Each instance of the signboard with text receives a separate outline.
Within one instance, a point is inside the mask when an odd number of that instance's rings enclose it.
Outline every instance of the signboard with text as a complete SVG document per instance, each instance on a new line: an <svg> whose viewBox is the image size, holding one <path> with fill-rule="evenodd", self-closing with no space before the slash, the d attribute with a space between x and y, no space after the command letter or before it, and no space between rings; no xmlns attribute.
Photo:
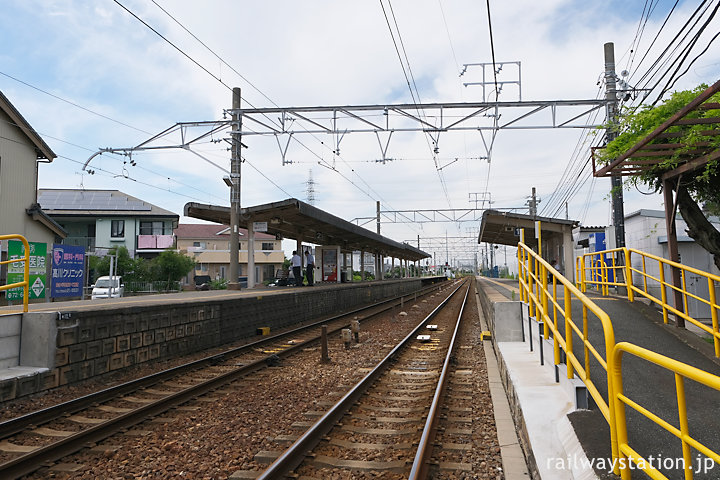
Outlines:
<svg viewBox="0 0 720 480"><path fill-rule="evenodd" d="M85 250L83 246L58 245L53 243L52 258L51 283L51 297L83 297L84 276Z"/></svg>
<svg viewBox="0 0 720 480"><path fill-rule="evenodd" d="M29 254L29 299L45 298L47 244L38 242L29 242L30 251ZM22 282L24 278L24 261L8 263L7 284ZM24 259L25 254L23 242L11 240L8 243L8 260L19 259ZM6 291L6 300L23 300L23 287L10 289Z"/></svg>

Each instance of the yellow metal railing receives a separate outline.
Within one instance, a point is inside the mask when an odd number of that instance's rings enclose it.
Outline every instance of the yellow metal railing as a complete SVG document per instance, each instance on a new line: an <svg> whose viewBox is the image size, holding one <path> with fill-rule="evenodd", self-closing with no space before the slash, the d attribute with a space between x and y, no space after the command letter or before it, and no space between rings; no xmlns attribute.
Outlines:
<svg viewBox="0 0 720 480"><path fill-rule="evenodd" d="M560 364L560 349L567 355L568 379L575 374L582 380L608 422L610 428L614 473L621 475L624 480L630 480L632 470L641 470L653 479L668 479L655 466L629 445L625 412L626 405L631 407L680 439L683 453L682 465L686 480L693 478L691 448L706 456L710 469L720 463L720 455L690 436L684 385L686 378L720 391L720 377L627 342L615 344L613 327L607 314L583 294L592 285L605 295L609 294L609 286L627 287L629 301L633 301L635 294L641 295L661 305L667 322L667 312L676 313L714 336L717 355L718 349L718 307L715 292L720 277L633 249L621 248L585 255L576 259L577 287L554 269L534 251L522 242L518 245L519 280L521 300L528 304L529 314L544 325L544 336L548 339L548 331L552 333L555 363ZM675 373L676 383L679 429L626 396L623 391L622 356L624 352L642 358ZM712 329L686 314L688 298L694 298L709 305L712 313ZM709 289L709 301L687 291L685 280L686 271L707 278ZM608 402L603 399L590 375L590 361L593 357L607 372ZM604 357L600 352L600 347L591 343L588 337L588 313L592 313L602 325L604 334ZM664 266L679 268L682 273L682 290L665 281ZM667 303L666 287L682 292L684 312L678 310ZM571 303L573 299L581 302L583 314L582 326L572 318ZM573 333L580 338L583 348L582 357L574 352ZM659 276L648 274L649 259L658 263ZM660 300L650 293L654 281L662 292ZM633 274L642 278L642 287L633 285ZM633 255L640 256L639 266L632 267ZM558 329L559 321L564 321L564 334ZM558 296L558 286L563 294Z"/></svg>
<svg viewBox="0 0 720 480"><path fill-rule="evenodd" d="M0 291L5 291L12 288L23 287L23 312L28 312L29 286L29 259L30 249L28 241L21 235L11 234L9 235L0 235L0 240L10 240L14 239L19 240L23 243L25 256L19 259L11 259L4 261L0 261L0 265L8 264L18 262L24 262L24 272L23 281L5 285L0 285Z"/></svg>
<svg viewBox="0 0 720 480"><path fill-rule="evenodd" d="M675 314L712 336L716 357L720 357L720 337L719 316L720 308L716 294L716 286L720 285L720 276L713 274L634 249L620 248L585 255L577 258L576 275L581 290L585 292L588 285L594 285L606 296L610 286L621 286L627 289L628 300L633 301L635 294L640 295L657 304L662 309L664 321L667 325L669 312ZM688 304L690 298L709 306L711 325L707 325L688 314ZM706 280L708 285L708 297L704 298L687 290L687 274L693 274ZM681 287L676 287L672 282L672 278L666 279L666 267L670 272L674 267L680 271ZM682 309L668 303L668 289L672 292L678 292L682 299ZM596 259L607 253L613 254L613 262L611 266L601 264ZM615 253L621 253L624 260L624 265L615 264ZM634 285L633 275L640 277L639 286ZM608 271L613 271L613 282L608 282ZM654 289L659 290L660 298L650 292ZM622 273L623 282L618 281L618 273ZM640 257L636 267L633 263L633 259Z"/></svg>
<svg viewBox="0 0 720 480"><path fill-rule="evenodd" d="M528 304L530 316L542 322L544 326L543 336L547 339L552 332L554 364L561 364L560 349L566 353L567 378L573 378L575 374L582 380L610 427L613 456L617 454L614 431L615 423L612 403L603 397L590 373L590 365L592 357L605 369L608 394L608 399L612 398L612 384L610 376L612 358L607 356L615 346L614 332L609 316L573 284L524 243L518 243L519 286L521 301ZM603 330L603 346L593 345L589 338L590 312L600 323ZM572 307L573 298L582 304L582 317L581 322L573 318ZM574 343L574 334L580 339L582 351L577 353ZM558 329L561 321L564 332ZM562 289L562 295L558 295L558 288Z"/></svg>
<svg viewBox="0 0 720 480"><path fill-rule="evenodd" d="M716 464L720 464L720 455L690 436L685 391L685 379L689 379L716 390L720 391L720 377L630 343L622 342L616 345L612 353L611 372L614 393L611 399L614 409L616 423L617 447L619 456L616 464L623 480L630 480L631 474L630 460L637 469L641 469L654 480L668 480L666 476L658 470L654 464L641 456L628 442L625 408L629 406L679 439L682 444L683 460L677 464L684 470L684 479L693 480L693 469L701 471L702 463L694 466L690 449L694 449L713 461L703 464L708 468L714 468ZM623 391L622 359L624 352L653 363L674 373L676 386L679 428L648 410L625 395Z"/></svg>
<svg viewBox="0 0 720 480"><path fill-rule="evenodd" d="M589 285L595 287L604 295L609 295L609 287L614 286L626 287L625 280L619 281L619 278L626 279L627 271L626 266L628 262L618 262L619 253L622 255L623 260L627 260L627 248L617 248L603 251L585 254L576 258L576 282L583 293L586 292ZM610 257L608 262L607 256Z"/></svg>

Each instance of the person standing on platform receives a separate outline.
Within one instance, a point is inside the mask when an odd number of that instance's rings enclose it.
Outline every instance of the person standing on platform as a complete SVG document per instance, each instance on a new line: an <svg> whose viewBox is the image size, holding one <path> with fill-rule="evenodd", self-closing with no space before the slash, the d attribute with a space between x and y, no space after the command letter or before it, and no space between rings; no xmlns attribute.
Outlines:
<svg viewBox="0 0 720 480"><path fill-rule="evenodd" d="M313 286L314 282L314 266L315 268L314 260L315 262L314 255L308 250L305 251L307 265L306 270L306 275L308 283L308 286Z"/></svg>
<svg viewBox="0 0 720 480"><path fill-rule="evenodd" d="M293 271L293 274L295 278L295 286L302 286L303 282L302 265L302 260L300 256L297 251L293 251L293 254L291 262Z"/></svg>

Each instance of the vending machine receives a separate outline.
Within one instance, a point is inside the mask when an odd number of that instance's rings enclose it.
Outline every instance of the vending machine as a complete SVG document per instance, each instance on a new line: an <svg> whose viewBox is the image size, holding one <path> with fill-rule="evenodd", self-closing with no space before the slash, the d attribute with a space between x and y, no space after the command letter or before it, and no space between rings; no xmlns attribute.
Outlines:
<svg viewBox="0 0 720 480"><path fill-rule="evenodd" d="M590 233L589 238L589 252L592 253L607 250L606 241L606 232L597 232L595 233ZM613 258L611 254L599 254L592 257L594 264L603 263L607 267L608 282L614 282ZM601 280L598 278L593 278L593 280L597 281Z"/></svg>
<svg viewBox="0 0 720 480"><path fill-rule="evenodd" d="M320 260L320 272L321 276L320 280L324 282L329 282L340 283L340 270L339 266L340 254L340 246L318 246L316 249L316 262Z"/></svg>

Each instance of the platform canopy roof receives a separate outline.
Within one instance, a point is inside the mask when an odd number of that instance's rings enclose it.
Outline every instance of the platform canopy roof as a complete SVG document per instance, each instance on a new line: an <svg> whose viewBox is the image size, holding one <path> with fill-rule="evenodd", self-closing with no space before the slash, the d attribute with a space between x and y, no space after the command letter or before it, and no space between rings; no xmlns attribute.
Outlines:
<svg viewBox="0 0 720 480"><path fill-rule="evenodd" d="M578 223L578 221L535 216L495 210L487 210L483 212L478 239L478 243L487 243L516 246L520 242L519 229L525 229L525 244L533 248L538 244L535 236L535 221L541 221L542 236L555 233L563 234L571 231Z"/></svg>
<svg viewBox="0 0 720 480"><path fill-rule="evenodd" d="M245 228L252 222L267 222L267 232L279 238L301 239L307 243L322 245L338 245L345 250L379 252L386 256L415 261L432 256L408 244L395 241L347 221L299 200L291 198L282 201L249 207L241 208L239 226ZM184 206L184 216L230 225L230 207L201 204L192 202Z"/></svg>

